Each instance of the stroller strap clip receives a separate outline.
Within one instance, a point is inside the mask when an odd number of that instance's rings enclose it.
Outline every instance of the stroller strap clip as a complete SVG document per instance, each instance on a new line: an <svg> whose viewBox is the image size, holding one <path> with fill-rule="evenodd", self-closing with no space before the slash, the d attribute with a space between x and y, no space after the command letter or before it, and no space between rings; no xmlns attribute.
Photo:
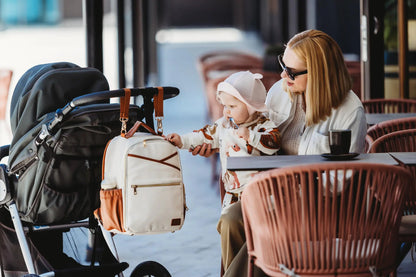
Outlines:
<svg viewBox="0 0 416 277"><path fill-rule="evenodd" d="M42 144L46 138L46 137L50 136L50 133L46 124L43 125L41 130L35 139L35 144L38 146Z"/></svg>

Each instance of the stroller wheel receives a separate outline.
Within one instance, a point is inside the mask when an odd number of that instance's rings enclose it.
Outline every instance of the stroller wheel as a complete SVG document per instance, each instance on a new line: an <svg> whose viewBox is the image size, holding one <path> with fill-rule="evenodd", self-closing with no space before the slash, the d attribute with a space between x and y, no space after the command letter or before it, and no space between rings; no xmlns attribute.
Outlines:
<svg viewBox="0 0 416 277"><path fill-rule="evenodd" d="M168 271L164 266L157 262L153 261L146 261L136 266L136 267L131 274L130 277L171 277L170 273Z"/></svg>

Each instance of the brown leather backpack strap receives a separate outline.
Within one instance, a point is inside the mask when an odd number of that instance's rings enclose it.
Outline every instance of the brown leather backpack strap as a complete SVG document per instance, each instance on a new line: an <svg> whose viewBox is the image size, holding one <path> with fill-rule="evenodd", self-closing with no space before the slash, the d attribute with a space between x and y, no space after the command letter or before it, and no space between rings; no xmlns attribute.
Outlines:
<svg viewBox="0 0 416 277"><path fill-rule="evenodd" d="M163 133L163 129L162 120L164 115L163 112L163 102L164 92L163 87L157 87L158 91L159 92L155 95L153 100L155 113L155 117L157 124L157 133L160 135L164 134Z"/></svg>
<svg viewBox="0 0 416 277"><path fill-rule="evenodd" d="M155 117L162 117L163 119L163 98L164 92L163 87L157 87L158 91L158 92L154 97L154 101Z"/></svg>
<svg viewBox="0 0 416 277"><path fill-rule="evenodd" d="M133 136L137 131L140 126L144 127L147 130L152 134L157 135L155 131L150 127L144 123L140 121L136 121L135 123L130 130L126 133L124 137L128 139L129 138Z"/></svg>
<svg viewBox="0 0 416 277"><path fill-rule="evenodd" d="M120 121L122 122L121 135L123 137L125 136L127 123L129 115L129 108L130 104L131 90L127 88L124 88L125 95L121 97L120 98Z"/></svg>

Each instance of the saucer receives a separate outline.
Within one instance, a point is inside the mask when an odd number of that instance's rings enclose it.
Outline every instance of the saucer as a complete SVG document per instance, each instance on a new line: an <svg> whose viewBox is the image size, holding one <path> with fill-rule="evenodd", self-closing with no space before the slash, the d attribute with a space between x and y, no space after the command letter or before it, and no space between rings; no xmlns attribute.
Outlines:
<svg viewBox="0 0 416 277"><path fill-rule="evenodd" d="M358 153L352 153L344 154L334 155L329 153L325 153L321 155L323 157L330 160L349 160L354 158L358 156L360 154Z"/></svg>

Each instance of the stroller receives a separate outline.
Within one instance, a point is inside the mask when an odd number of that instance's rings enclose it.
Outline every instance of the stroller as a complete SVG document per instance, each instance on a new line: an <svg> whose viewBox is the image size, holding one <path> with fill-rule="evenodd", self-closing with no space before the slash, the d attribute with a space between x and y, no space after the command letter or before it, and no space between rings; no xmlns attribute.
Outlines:
<svg viewBox="0 0 416 277"><path fill-rule="evenodd" d="M105 147L108 141L120 133L120 104L110 102L110 98L124 97L124 90L110 90L106 79L101 72L93 68L82 68L72 63L62 62L35 66L27 71L18 82L11 100L10 118L13 137L10 146L1 147L0 160L8 156L8 163L0 165L0 254L1 276L123 276L123 272L129 265L125 262L119 262L111 234L101 228L93 213L100 205L99 192L100 188L102 160ZM144 120L147 125L153 128L153 97L161 88L131 88L131 96L138 96L140 104L130 104L127 126L128 129L138 120ZM70 233L74 228L83 229L88 236L88 265L83 264L64 252L64 234ZM131 277L148 276L171 276L164 266L154 261L147 261L139 264L131 273ZM164 99L175 97L180 91L175 87L163 87Z"/></svg>

